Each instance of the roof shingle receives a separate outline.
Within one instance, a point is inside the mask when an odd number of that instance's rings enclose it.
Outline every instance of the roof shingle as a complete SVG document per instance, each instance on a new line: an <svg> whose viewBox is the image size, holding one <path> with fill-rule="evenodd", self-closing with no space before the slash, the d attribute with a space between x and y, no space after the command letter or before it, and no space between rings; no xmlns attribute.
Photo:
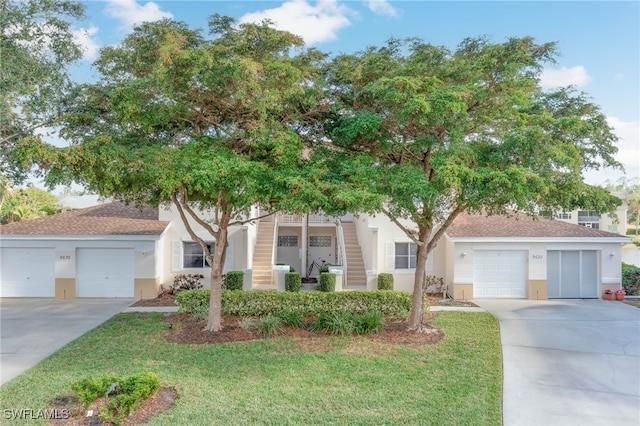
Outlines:
<svg viewBox="0 0 640 426"><path fill-rule="evenodd" d="M141 209L118 202L112 202L91 207L62 213L50 216L0 226L0 235L161 235L170 222L158 220L158 210L147 207Z"/></svg>
<svg viewBox="0 0 640 426"><path fill-rule="evenodd" d="M552 220L540 217L532 217L522 213L512 212L507 216L499 215L472 214L464 213L458 216L446 232L449 237L456 238L518 238L609 238L614 237L625 238L621 235L556 220Z"/></svg>

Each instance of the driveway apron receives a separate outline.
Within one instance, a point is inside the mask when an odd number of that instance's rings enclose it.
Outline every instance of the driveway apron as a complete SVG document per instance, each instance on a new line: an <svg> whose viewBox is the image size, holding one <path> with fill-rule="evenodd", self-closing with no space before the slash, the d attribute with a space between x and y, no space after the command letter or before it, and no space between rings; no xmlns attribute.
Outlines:
<svg viewBox="0 0 640 426"><path fill-rule="evenodd" d="M44 298L2 298L0 304L0 384L4 384L36 364L68 343L122 311L134 302L134 299L81 299L63 300Z"/></svg>
<svg viewBox="0 0 640 426"><path fill-rule="evenodd" d="M503 417L505 426L528 425L640 425L640 309L615 301L591 300L565 300L543 301L490 299L473 301L497 317L500 323L504 373Z"/></svg>

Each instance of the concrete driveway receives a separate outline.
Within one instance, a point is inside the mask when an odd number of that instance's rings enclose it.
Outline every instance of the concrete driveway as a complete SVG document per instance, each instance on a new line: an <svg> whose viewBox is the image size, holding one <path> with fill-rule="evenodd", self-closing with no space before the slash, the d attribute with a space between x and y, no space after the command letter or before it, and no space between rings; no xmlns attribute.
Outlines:
<svg viewBox="0 0 640 426"><path fill-rule="evenodd" d="M640 425L640 309L614 301L589 300L540 301L491 299L473 301L497 317L500 323L504 372L503 416L505 426L526 425Z"/></svg>
<svg viewBox="0 0 640 426"><path fill-rule="evenodd" d="M133 303L135 299L83 299L63 300L39 298L2 298L0 302L0 384L4 384L36 364L65 345L123 310Z"/></svg>

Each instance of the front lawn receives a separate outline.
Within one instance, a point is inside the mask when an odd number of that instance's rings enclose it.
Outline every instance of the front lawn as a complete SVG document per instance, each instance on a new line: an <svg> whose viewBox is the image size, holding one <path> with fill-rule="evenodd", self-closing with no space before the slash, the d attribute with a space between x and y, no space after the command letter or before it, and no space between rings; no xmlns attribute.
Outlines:
<svg viewBox="0 0 640 426"><path fill-rule="evenodd" d="M123 376L144 372L155 372L160 377L163 386L174 386L180 395L173 408L152 419L149 425L303 424L396 425L400 424L443 425L501 425L502 372L498 321L486 313L442 312L430 323L444 331L445 337L439 344L422 346L393 346L355 337L329 337L317 340L317 345L299 345L298 340L282 337L256 341L211 345L180 345L166 343L161 334L169 328L160 313L121 314L67 346L29 371L0 388L1 410L42 409L51 407L52 399L69 393L71 383L85 377L112 373ZM3 416L3 424L25 424L25 420L10 420ZM47 424L43 421L28 424Z"/></svg>

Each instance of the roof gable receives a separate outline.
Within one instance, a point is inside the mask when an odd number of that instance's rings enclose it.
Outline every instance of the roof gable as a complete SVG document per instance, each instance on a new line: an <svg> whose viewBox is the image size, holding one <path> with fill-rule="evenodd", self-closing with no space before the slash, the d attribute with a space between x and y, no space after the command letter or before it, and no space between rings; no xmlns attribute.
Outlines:
<svg viewBox="0 0 640 426"><path fill-rule="evenodd" d="M170 223L158 220L158 210L153 208L145 207L141 209L118 202L112 202L91 207L62 213L50 216L0 226L0 235L160 235Z"/></svg>

